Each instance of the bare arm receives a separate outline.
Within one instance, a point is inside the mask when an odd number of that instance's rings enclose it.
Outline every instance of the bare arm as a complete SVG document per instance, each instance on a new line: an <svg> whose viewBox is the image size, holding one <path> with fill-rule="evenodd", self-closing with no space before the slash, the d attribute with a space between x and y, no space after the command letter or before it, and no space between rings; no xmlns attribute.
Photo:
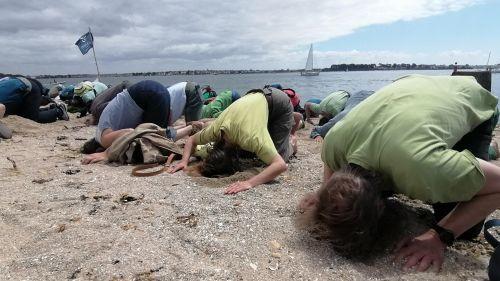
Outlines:
<svg viewBox="0 0 500 281"><path fill-rule="evenodd" d="M299 130L300 124L300 123L302 120L302 114L298 113L299 112L294 112L293 115L294 120L294 124L292 128L291 135L295 135L296 131Z"/></svg>
<svg viewBox="0 0 500 281"><path fill-rule="evenodd" d="M485 175L485 185L470 201L458 203L457 207L437 224L452 232L456 238L460 235L500 207L500 168L483 160L478 159L481 168ZM434 230L430 229L424 233L410 240L403 241L398 247L396 251L396 260L408 259L403 267L408 268L415 266L421 271L426 271L432 264L437 271L441 266L444 259L444 249L447 247L441 241L438 235Z"/></svg>
<svg viewBox="0 0 500 281"><path fill-rule="evenodd" d="M494 211L500 208L500 167L480 159L477 159L485 175L485 185L478 193L475 197L468 201L459 203L455 209L439 222L439 225L453 232L456 237L460 235L473 226L485 218Z"/></svg>
<svg viewBox="0 0 500 281"><path fill-rule="evenodd" d="M240 181L232 184L225 190L225 194L234 194L251 188L261 184L266 183L274 179L282 173L287 170L287 166L281 156L277 154L273 159L270 165L263 170L263 171L246 181L240 182Z"/></svg>
<svg viewBox="0 0 500 281"><path fill-rule="evenodd" d="M334 172L324 163L323 166L324 164L323 179L323 184L324 184L330 179Z"/></svg>
<svg viewBox="0 0 500 281"><path fill-rule="evenodd" d="M177 163L174 167L169 169L168 172L170 173L174 173L187 167L189 162L189 159L194 152L195 148L197 144L195 139L194 136L190 136L185 144L183 151L183 154L182 158L179 163Z"/></svg>
<svg viewBox="0 0 500 281"><path fill-rule="evenodd" d="M122 136L132 132L135 130L130 128L113 131L114 130L108 128L103 131L101 137L101 143L104 148L109 148L115 140Z"/></svg>
<svg viewBox="0 0 500 281"><path fill-rule="evenodd" d="M311 103L307 102L306 102L304 106L305 111L306 119L305 121L311 124L313 124L311 120L310 120L312 113L311 108L310 110Z"/></svg>

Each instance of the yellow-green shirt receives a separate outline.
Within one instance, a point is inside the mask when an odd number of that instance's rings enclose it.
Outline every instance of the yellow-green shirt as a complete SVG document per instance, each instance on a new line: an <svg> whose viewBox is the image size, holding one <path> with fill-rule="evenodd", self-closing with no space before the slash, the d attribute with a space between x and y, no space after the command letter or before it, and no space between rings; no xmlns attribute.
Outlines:
<svg viewBox="0 0 500 281"><path fill-rule="evenodd" d="M197 144L204 144L218 141L221 137L222 130L231 143L237 145L242 149L256 154L261 160L267 164L271 163L273 158L278 154L267 128L268 118L268 106L266 98L260 93L248 94L231 104L227 109L222 112L217 119L206 128L194 135L195 140Z"/></svg>
<svg viewBox="0 0 500 281"><path fill-rule="evenodd" d="M483 173L476 158L467 150L460 152L451 149L462 137L483 122L492 117L497 104L497 98L478 84L473 77L453 76L434 76L412 75L400 79L378 91L361 103L331 129L325 138L322 151L322 160L332 170L338 170L349 163L356 164L370 170L378 171L388 178L395 192L404 194L412 198L430 202L445 202L468 201L483 187L485 181Z"/></svg>

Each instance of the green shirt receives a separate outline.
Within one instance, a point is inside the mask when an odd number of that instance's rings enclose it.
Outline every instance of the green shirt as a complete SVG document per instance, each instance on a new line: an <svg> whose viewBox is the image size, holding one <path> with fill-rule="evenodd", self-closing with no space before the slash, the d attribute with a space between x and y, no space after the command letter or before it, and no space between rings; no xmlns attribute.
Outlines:
<svg viewBox="0 0 500 281"><path fill-rule="evenodd" d="M216 97L214 101L213 101L207 105L204 105L202 111L202 118L216 118L228 107L232 104L232 92L231 90L227 90L223 92L222 92Z"/></svg>
<svg viewBox="0 0 500 281"><path fill-rule="evenodd" d="M347 101L349 97L349 93L345 91L341 90L332 93L325 98L318 104L311 104L310 108L314 113L332 117L332 118L336 116L339 112L343 110Z"/></svg>
<svg viewBox="0 0 500 281"><path fill-rule="evenodd" d="M266 98L261 93L248 94L231 104L216 120L203 130L194 135L195 140L197 144L205 144L218 141L221 137L222 130L231 143L238 145L241 149L255 153L261 160L267 164L271 163L274 157L278 154L267 128L268 118L268 106Z"/></svg>
<svg viewBox="0 0 500 281"><path fill-rule="evenodd" d="M412 75L400 79L376 92L356 107L341 121L336 124L325 137L322 152L322 160L332 170L338 170L349 163L357 164L367 169L379 172L389 180L388 184L397 192L413 198L433 203L444 202L469 201L484 185L485 181L483 173L476 158L467 150L460 152L451 149L463 136L491 117L496 107L497 100L493 95L478 84L473 77L457 76L434 76Z"/></svg>

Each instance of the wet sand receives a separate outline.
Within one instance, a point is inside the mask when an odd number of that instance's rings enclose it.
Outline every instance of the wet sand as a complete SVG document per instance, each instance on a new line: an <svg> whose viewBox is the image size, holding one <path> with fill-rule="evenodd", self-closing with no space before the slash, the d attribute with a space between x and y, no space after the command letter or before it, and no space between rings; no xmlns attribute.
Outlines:
<svg viewBox="0 0 500 281"><path fill-rule="evenodd" d="M391 262L390 248L394 241L405 234L416 233L423 230L431 215L429 206L403 198L391 201L397 211L388 219L385 233L380 240L380 254L364 263L351 261L336 255L325 241L318 241L294 228L295 207L302 195L319 187L322 171L320 156L320 145L307 138L311 126L299 132L299 153L289 166L289 170L275 181L233 196L223 195L223 188L229 183L258 172L258 168L244 171L230 177L218 179L190 177L183 173L142 178L130 177L132 166L119 166L112 164L81 165L79 147L94 134L94 127L85 127L84 120L72 116L69 122L62 121L42 125L13 115L2 120L14 130L14 138L0 141L0 254L0 279L7 280L242 280L485 280L487 261L492 249L482 237L473 242L459 242L446 252L446 261L440 274L405 272ZM493 216L500 217L499 210Z"/></svg>

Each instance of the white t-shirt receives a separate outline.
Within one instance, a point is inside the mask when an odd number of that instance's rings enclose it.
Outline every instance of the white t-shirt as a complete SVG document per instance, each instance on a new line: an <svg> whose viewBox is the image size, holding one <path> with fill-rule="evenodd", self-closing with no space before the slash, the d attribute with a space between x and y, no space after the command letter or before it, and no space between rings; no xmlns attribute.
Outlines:
<svg viewBox="0 0 500 281"><path fill-rule="evenodd" d="M188 82L181 82L168 87L168 91L170 95L170 112L169 125L172 125L175 121L181 117L184 112L185 107L186 103L186 98L185 89Z"/></svg>

